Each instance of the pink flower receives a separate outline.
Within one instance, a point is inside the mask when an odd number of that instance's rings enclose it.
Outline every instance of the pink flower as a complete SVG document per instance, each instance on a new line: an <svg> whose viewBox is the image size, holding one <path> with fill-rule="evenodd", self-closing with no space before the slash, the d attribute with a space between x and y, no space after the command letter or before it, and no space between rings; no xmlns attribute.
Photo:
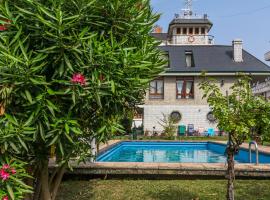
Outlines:
<svg viewBox="0 0 270 200"><path fill-rule="evenodd" d="M71 80L72 83L79 83L81 85L85 85L86 84L86 80L84 76L85 75L83 75L79 73L75 74L74 74Z"/></svg>
<svg viewBox="0 0 270 200"><path fill-rule="evenodd" d="M12 167L11 172L12 174L16 174L16 170L13 168Z"/></svg>
<svg viewBox="0 0 270 200"><path fill-rule="evenodd" d="M2 168L3 169L5 170L10 168L11 167L7 164L4 164Z"/></svg>
<svg viewBox="0 0 270 200"><path fill-rule="evenodd" d="M9 179L10 175L11 174L7 173L4 169L1 169L0 172L0 176L2 179L4 181L8 179Z"/></svg>
<svg viewBox="0 0 270 200"><path fill-rule="evenodd" d="M8 196L7 195L3 197L2 200L9 200Z"/></svg>

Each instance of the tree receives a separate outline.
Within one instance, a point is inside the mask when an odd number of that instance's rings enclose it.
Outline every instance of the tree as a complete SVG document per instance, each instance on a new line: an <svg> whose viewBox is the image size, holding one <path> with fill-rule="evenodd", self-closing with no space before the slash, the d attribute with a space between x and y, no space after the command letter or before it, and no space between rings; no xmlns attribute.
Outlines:
<svg viewBox="0 0 270 200"><path fill-rule="evenodd" d="M162 72L164 64L160 51L156 48L158 44L150 35L153 25L157 20L159 16L152 13L149 0L128 0L124 1L116 0L35 0L1 0L0 5L0 22L4 27L4 31L0 32L0 107L3 115L0 120L0 147L2 153L28 162L35 180L33 184L35 186L34 199L48 200L55 199L63 175L68 165L70 168L70 158L79 157L79 162L90 156L90 140L95 137L98 142L108 141L113 134L121 129L120 121L127 112L143 101L145 90L148 86L148 82ZM56 166L53 172L49 175L49 157L53 149L56 156Z"/></svg>
<svg viewBox="0 0 270 200"><path fill-rule="evenodd" d="M217 120L218 126L221 130L223 130L229 134L229 141L226 150L228 167L227 170L227 177L228 181L227 188L227 200L234 200L234 181L235 177L234 168L234 157L239 151L240 145L246 140L252 138L252 131L257 125L260 121L260 125L269 127L270 121L270 104L261 98L259 97L253 96L250 85L251 78L244 76L240 76L239 78L230 89L230 94L225 95L218 86L213 79L205 79L200 85L200 89L204 90L204 98L206 98L209 105L212 109L213 114Z"/></svg>
<svg viewBox="0 0 270 200"><path fill-rule="evenodd" d="M163 133L168 139L172 139L175 138L177 131L177 127L176 122L177 124L178 120L173 118L171 115L165 115L163 112L163 118L158 122L162 127L164 130L163 129Z"/></svg>

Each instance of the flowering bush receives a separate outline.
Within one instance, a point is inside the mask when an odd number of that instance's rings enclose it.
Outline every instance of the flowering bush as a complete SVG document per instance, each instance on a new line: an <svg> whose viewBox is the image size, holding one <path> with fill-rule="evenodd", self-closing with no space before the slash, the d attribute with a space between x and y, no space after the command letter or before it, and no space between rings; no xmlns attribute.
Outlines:
<svg viewBox="0 0 270 200"><path fill-rule="evenodd" d="M74 74L71 80L72 83L77 83L83 86L84 85L86 84L86 80L84 76L85 75L83 75L79 73L75 74Z"/></svg>
<svg viewBox="0 0 270 200"><path fill-rule="evenodd" d="M0 200L6 200L23 199L23 195L27 193L31 193L31 187L25 184L23 181L26 178L30 178L27 174L24 167L25 163L22 162L14 159L13 160L5 159L0 158Z"/></svg>

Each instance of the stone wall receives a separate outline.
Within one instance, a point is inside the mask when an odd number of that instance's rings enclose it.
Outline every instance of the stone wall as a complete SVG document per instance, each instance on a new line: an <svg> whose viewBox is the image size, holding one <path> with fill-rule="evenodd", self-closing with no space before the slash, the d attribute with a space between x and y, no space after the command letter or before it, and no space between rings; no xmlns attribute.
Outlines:
<svg viewBox="0 0 270 200"><path fill-rule="evenodd" d="M199 84L203 79L200 77L194 77L194 99L176 99L176 77L164 77L164 99L149 99L148 91L145 100L145 105L143 105L144 111L144 116L143 121L144 127L144 131L149 131L151 134L153 131L153 127L155 127L155 131L160 132L164 130L159 123L162 118L163 118L163 114L168 115L175 111L179 111L182 115L182 120L178 123L186 125L190 124L194 124L195 129L201 129L216 128L216 124L211 123L207 120L206 116L211 111L206 101L206 99L202 99L203 93L199 88ZM217 85L221 87L224 94L232 86L235 80L235 77L214 77L217 81Z"/></svg>

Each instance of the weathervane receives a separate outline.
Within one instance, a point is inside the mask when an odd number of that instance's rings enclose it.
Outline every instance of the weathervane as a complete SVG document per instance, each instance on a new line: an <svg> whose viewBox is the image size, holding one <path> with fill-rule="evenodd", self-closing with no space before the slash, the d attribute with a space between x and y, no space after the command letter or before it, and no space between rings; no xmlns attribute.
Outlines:
<svg viewBox="0 0 270 200"><path fill-rule="evenodd" d="M193 15L192 8L193 0L185 0L184 5L185 3L185 8L183 9L182 10L185 17L187 17L187 18L192 16Z"/></svg>

